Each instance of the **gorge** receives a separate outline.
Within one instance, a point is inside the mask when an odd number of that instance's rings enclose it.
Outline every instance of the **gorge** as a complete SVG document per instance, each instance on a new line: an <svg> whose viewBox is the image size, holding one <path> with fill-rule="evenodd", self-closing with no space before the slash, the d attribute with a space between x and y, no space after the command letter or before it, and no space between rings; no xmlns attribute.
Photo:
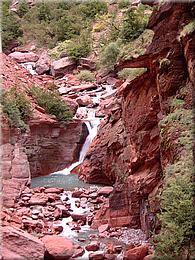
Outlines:
<svg viewBox="0 0 195 260"><path fill-rule="evenodd" d="M23 46L14 46L10 43L1 54L2 62L2 96L1 107L2 111L1 166L2 176L1 199L1 228L2 238L1 259L7 260L16 259L91 259L95 260L108 259L146 260L155 259L194 259L193 220L193 98L195 62L195 6L193 2L186 3L149 1L116 1L99 7L98 1L94 1L101 12L91 19L92 49L88 56L74 57L70 56L70 42L62 42L51 49L37 47L35 40ZM93 8L81 3L81 7L77 10L80 5L59 7L64 11L77 12L78 18L80 10L91 16ZM133 19L140 25L132 39L124 44L124 35L129 37ZM13 1L9 3L26 23L31 14L27 13L27 19L20 14L19 1ZM142 21L149 17L144 28L136 15L144 14ZM115 37L110 43L102 40L103 35ZM29 7L32 13L36 11L36 4L32 2ZM110 35L108 27L122 23L121 27L113 28ZM61 49L60 54L56 59L52 56ZM82 50L86 48L87 40L82 46ZM120 77L121 73L125 74L128 70L128 75ZM100 44L105 44L101 53ZM106 48L111 50L107 57ZM74 37L67 41L75 41ZM67 28L74 26L70 23ZM117 58L113 58L116 52ZM106 68L102 66L103 61Z"/></svg>

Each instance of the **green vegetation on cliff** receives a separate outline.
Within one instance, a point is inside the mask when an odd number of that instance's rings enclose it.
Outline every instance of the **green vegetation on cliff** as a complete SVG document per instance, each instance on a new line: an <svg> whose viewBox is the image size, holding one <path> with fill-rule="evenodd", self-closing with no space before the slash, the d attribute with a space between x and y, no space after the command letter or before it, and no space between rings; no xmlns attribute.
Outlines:
<svg viewBox="0 0 195 260"><path fill-rule="evenodd" d="M51 115L55 115L58 120L63 121L67 121L71 120L73 116L72 112L68 106L66 104L60 97L60 96L57 92L53 92L49 90L45 90L35 86L33 86L29 91L32 96L34 97L37 102L39 106L43 107L47 113Z"/></svg>
<svg viewBox="0 0 195 260"><path fill-rule="evenodd" d="M17 92L16 88L14 87L8 91L4 91L1 95L1 102L2 110L7 116L11 127L17 127L21 129L22 131L26 131L27 129L27 122L31 113L31 107L30 103L27 99L24 94Z"/></svg>
<svg viewBox="0 0 195 260"><path fill-rule="evenodd" d="M162 228L160 234L156 236L157 245L156 246L156 251L157 259L175 259L183 254L190 255L190 241L193 235L192 230L193 219L194 215L193 204L193 158L192 149L193 131L192 110L183 108L184 100L175 97L170 104L170 113L160 122L162 149L170 149L173 151L174 157L171 164L167 165L164 172L164 187L161 198L161 213L159 214L159 218L162 224Z"/></svg>

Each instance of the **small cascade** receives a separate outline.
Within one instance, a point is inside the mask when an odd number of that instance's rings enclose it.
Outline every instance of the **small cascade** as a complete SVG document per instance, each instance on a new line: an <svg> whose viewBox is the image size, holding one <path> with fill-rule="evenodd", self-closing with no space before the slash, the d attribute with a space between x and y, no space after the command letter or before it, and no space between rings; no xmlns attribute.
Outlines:
<svg viewBox="0 0 195 260"><path fill-rule="evenodd" d="M95 114L96 110L94 109L88 109L87 112L87 118L85 122L86 125L89 133L84 143L80 152L79 159L77 162L75 162L68 167L63 170L57 172L51 173L54 174L61 174L66 175L70 174L72 170L83 162L88 150L91 143L97 134L98 126L100 123L100 118L96 117Z"/></svg>

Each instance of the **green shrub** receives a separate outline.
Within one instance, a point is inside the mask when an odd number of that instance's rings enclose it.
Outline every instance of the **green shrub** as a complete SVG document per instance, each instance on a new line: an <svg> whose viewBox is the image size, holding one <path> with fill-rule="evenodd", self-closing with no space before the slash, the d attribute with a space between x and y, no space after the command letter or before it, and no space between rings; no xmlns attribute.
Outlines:
<svg viewBox="0 0 195 260"><path fill-rule="evenodd" d="M90 81L94 81L95 79L94 75L91 71L87 70L83 70L78 73L80 74L77 74L77 78L82 81L86 81L86 82Z"/></svg>
<svg viewBox="0 0 195 260"><path fill-rule="evenodd" d="M130 0L119 0L118 5L119 9L127 8L130 4Z"/></svg>
<svg viewBox="0 0 195 260"><path fill-rule="evenodd" d="M164 169L164 186L161 198L161 212L159 215L162 225L161 231L159 235L154 237L157 242L155 251L157 256L155 259L177 259L181 254L183 245L189 253L190 247L190 241L192 237L192 228L194 216L193 205L193 195L194 183L192 182L193 174L193 155L192 151L193 137L193 133L192 110L189 110L182 108L183 100L179 100L174 98L170 104L173 110L174 111L169 114L160 122L161 134L161 144L167 142L172 150L174 151L174 161ZM177 130L177 134L175 135L176 130Z"/></svg>
<svg viewBox="0 0 195 260"><path fill-rule="evenodd" d="M137 38L141 35L145 28L148 20L147 21L147 17L144 17L144 12L138 9L129 9L126 13L122 26L120 34L120 36L123 41L124 42L128 42L133 40Z"/></svg>
<svg viewBox="0 0 195 260"><path fill-rule="evenodd" d="M147 69L145 68L126 68L122 69L122 70L118 72L118 75L120 79L127 79L131 81L132 80L144 73Z"/></svg>
<svg viewBox="0 0 195 260"><path fill-rule="evenodd" d="M179 36L179 40L187 35L188 35L192 34L195 30L195 19L193 20L189 23L183 27L182 31L181 31Z"/></svg>
<svg viewBox="0 0 195 260"><path fill-rule="evenodd" d="M31 95L35 98L39 106L43 107L48 114L55 115L58 120L63 121L68 121L72 119L73 115L71 110L70 109L60 97L58 93L57 95L57 92L53 92L48 90L44 90L38 87L34 86L29 91Z"/></svg>
<svg viewBox="0 0 195 260"><path fill-rule="evenodd" d="M66 48L67 54L71 59L76 60L77 60L82 57L87 57L91 50L91 37L89 33L90 32L83 32L81 36L73 40L71 40L67 43Z"/></svg>
<svg viewBox="0 0 195 260"><path fill-rule="evenodd" d="M2 39L2 46L3 50L7 48L12 41L17 40L19 36L20 38L23 34L20 26L20 21L17 19L15 14L11 13L10 13L9 9L10 1L3 1L2 4L2 14L3 14L1 18L1 29L2 31L1 35Z"/></svg>
<svg viewBox="0 0 195 260"><path fill-rule="evenodd" d="M126 43L125 43L121 46L120 51L119 60L125 60L129 59L136 58L144 54L148 46L152 41L154 34L154 33L152 30L146 29L138 38L130 42Z"/></svg>
<svg viewBox="0 0 195 260"><path fill-rule="evenodd" d="M17 13L21 19L28 11L29 13L29 5L26 0L21 0L23 1L19 2L19 5Z"/></svg>
<svg viewBox="0 0 195 260"><path fill-rule="evenodd" d="M106 1L94 0L89 0L91 1L86 1L80 4L82 5L79 6L79 10L84 18L92 19L96 18L94 17L99 14L99 15L103 14L107 12L107 5Z"/></svg>
<svg viewBox="0 0 195 260"><path fill-rule="evenodd" d="M104 48L100 56L100 60L99 63L101 68L104 68L108 70L112 70L117 61L117 58L120 52L120 49L117 43L113 42L111 42Z"/></svg>
<svg viewBox="0 0 195 260"><path fill-rule="evenodd" d="M1 103L3 112L7 114L11 127L18 127L23 131L25 131L27 128L27 124L26 124L31 114L31 108L30 103L23 94L16 91L16 88L13 88L8 91L2 93L1 98Z"/></svg>

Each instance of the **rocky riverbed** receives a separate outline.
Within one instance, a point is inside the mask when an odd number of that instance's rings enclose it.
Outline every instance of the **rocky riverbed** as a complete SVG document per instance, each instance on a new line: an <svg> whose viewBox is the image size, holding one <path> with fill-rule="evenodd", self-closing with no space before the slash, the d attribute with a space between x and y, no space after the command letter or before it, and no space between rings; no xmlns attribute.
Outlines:
<svg viewBox="0 0 195 260"><path fill-rule="evenodd" d="M25 231L43 241L49 254L54 256L59 253L58 239L63 238L71 243L70 250L66 253L71 255L72 258L81 259L124 259L124 256L131 247L131 250L139 247L146 255L148 252L148 245L144 233L140 230L128 229L127 227L115 228L111 228L108 224L100 225L97 229L93 229L93 220L95 215L98 210L104 203L108 203L108 198L114 187L108 186L101 187L91 186L87 188L76 188L70 191L66 191L62 188L47 187L25 188L18 197L14 207L9 209L4 209L1 214L2 226L13 226ZM49 249L52 242L56 244L56 248L54 248L50 251ZM63 250L61 257L65 257ZM66 242L64 247L68 247Z"/></svg>

